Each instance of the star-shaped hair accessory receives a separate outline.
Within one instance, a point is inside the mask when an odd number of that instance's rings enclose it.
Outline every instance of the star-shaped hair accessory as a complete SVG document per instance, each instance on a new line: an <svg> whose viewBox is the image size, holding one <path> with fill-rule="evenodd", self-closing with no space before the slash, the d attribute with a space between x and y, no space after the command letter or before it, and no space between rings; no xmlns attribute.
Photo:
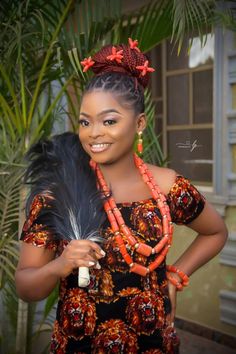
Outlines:
<svg viewBox="0 0 236 354"><path fill-rule="evenodd" d="M81 63L83 67L84 65L83 72L86 72L90 67L94 65L95 62L92 60L91 56L89 58L85 58L82 62L81 60Z"/></svg>
<svg viewBox="0 0 236 354"><path fill-rule="evenodd" d="M140 52L140 49L136 46L138 46L138 40L137 39L133 40L130 38L129 37L128 41L131 49L133 49L137 51L138 52Z"/></svg>
<svg viewBox="0 0 236 354"><path fill-rule="evenodd" d="M148 67L149 62L147 59L144 63L144 65L140 66L136 66L136 70L137 69L141 71L141 74L139 75L144 76L148 73L146 72L154 72L155 70L154 68Z"/></svg>
<svg viewBox="0 0 236 354"><path fill-rule="evenodd" d="M108 56L107 55L107 59L112 60L112 61L114 60L118 62L116 63L121 63L121 59L123 58L122 52L123 54L123 50L121 50L117 51L116 47L114 45L112 48L112 54Z"/></svg>

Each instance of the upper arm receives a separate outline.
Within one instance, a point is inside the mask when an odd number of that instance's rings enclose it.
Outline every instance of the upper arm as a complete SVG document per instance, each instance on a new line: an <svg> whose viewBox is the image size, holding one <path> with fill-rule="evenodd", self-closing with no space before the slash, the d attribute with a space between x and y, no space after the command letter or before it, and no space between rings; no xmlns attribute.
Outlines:
<svg viewBox="0 0 236 354"><path fill-rule="evenodd" d="M17 270L34 267L35 268L40 267L46 264L52 260L55 256L57 249L57 242L54 240L52 232L45 227L39 221L40 212L43 208L48 207L48 201L46 196L40 195L36 195L32 202L29 214L24 223L21 235L20 255Z"/></svg>
<svg viewBox="0 0 236 354"><path fill-rule="evenodd" d="M17 271L28 268L39 268L43 266L53 260L55 256L55 252L53 250L42 247L37 247L31 244L25 243L26 242L21 242L21 244L19 260L17 268Z"/></svg>
<svg viewBox="0 0 236 354"><path fill-rule="evenodd" d="M217 233L224 233L227 237L227 229L225 224L222 218L212 205L206 200L205 199L205 204L203 209L199 215L191 222L186 225L198 233L206 235L209 235Z"/></svg>

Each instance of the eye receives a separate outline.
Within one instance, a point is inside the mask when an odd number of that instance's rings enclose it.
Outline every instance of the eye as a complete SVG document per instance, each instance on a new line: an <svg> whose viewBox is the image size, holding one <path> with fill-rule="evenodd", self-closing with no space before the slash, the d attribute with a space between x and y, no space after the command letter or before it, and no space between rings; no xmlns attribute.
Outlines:
<svg viewBox="0 0 236 354"><path fill-rule="evenodd" d="M78 122L80 126L84 127L89 125L89 122L87 120L83 119L79 119L79 122Z"/></svg>
<svg viewBox="0 0 236 354"><path fill-rule="evenodd" d="M117 121L114 119L107 119L105 120L104 121L104 125L112 125L116 124Z"/></svg>

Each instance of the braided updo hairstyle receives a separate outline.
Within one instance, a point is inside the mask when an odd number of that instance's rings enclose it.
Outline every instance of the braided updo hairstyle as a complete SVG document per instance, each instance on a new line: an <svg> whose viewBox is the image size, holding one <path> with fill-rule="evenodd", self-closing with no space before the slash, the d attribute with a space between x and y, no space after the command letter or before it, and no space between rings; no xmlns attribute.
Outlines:
<svg viewBox="0 0 236 354"><path fill-rule="evenodd" d="M144 65L147 58L143 53L138 50L132 48L128 45L123 44L115 46L107 45L103 47L92 57L93 63L91 70L96 74L89 82L85 88L84 94L94 91L107 91L110 93L114 94L119 101L128 108L134 110L135 114L143 113L145 109L144 102L144 89L147 85L149 80L149 71L143 77L140 72L136 67ZM123 50L122 55L124 56L120 62L106 58L112 53L112 47L115 47L117 51Z"/></svg>

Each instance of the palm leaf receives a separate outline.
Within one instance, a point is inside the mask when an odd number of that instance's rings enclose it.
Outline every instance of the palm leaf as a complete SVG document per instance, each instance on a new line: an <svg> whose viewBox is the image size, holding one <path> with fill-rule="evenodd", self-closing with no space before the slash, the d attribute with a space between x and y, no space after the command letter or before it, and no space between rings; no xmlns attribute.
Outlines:
<svg viewBox="0 0 236 354"><path fill-rule="evenodd" d="M118 26L114 30L112 36L113 40L120 42L127 42L128 37L137 38L142 49L145 53L150 50L165 39L170 38L179 44L179 49L181 48L184 36L187 34L196 36L196 32L203 41L205 31L212 25L214 17L214 12L216 8L216 0L208 1L202 0L198 1L192 0L187 1L183 0L157 0L151 2L134 13L123 15L119 22Z"/></svg>
<svg viewBox="0 0 236 354"><path fill-rule="evenodd" d="M214 1L207 1L203 0L197 1L189 0L187 6L185 1L183 0L178 1L174 0L173 9L173 22L172 39L175 39L175 42L179 41L178 46L178 53L182 46L186 33L193 34L193 30L196 30L198 35L200 38L202 45L204 44L204 35L212 24L213 23L214 13L216 2ZM190 43L191 46L191 40Z"/></svg>
<svg viewBox="0 0 236 354"><path fill-rule="evenodd" d="M82 58L96 48L94 47L100 44L100 43L111 30L116 23L121 13L121 1L119 0L115 1L101 0L98 5L95 0L83 0L79 2L76 2L73 14L74 15L69 17L66 26L62 30L59 40L61 42L60 38L61 38L66 50L76 47L80 56Z"/></svg>
<svg viewBox="0 0 236 354"><path fill-rule="evenodd" d="M11 327L8 328L7 333L4 328L4 335L3 346L8 348L9 353L10 347L8 343L9 339L8 335L12 332L11 337L15 338L17 311L17 298L15 290L15 281L14 276L19 254L17 237L18 235L19 211L20 190L22 175L22 167L12 165L12 164L5 165L1 164L0 167L0 244L0 282L1 294L3 298L4 310L3 316L9 318ZM0 151L0 156L4 159L9 152L7 148L3 153L3 147ZM14 156L10 156L9 161L17 161L18 154L14 153Z"/></svg>
<svg viewBox="0 0 236 354"><path fill-rule="evenodd" d="M71 68L78 76L80 84L82 85L87 81L91 74L83 74L80 62L83 58L88 56L97 49L101 45L101 41L104 44L110 34L112 29L115 27L121 12L121 0L113 1L101 0L98 7L94 0L82 0L80 3L75 5L74 15L69 17L66 25L63 29L59 38L60 43L63 43L62 54L62 59L66 65L68 54L72 66ZM67 64L66 70L70 70Z"/></svg>
<svg viewBox="0 0 236 354"><path fill-rule="evenodd" d="M9 174L0 174L0 184L4 189L0 189L0 236L1 234L0 243L0 286L2 287L6 278L9 278L14 281L14 277L15 267L18 260L17 241L16 243L19 218L19 211L20 189L22 177L22 169L14 167L8 168ZM7 172L3 168L1 172Z"/></svg>
<svg viewBox="0 0 236 354"><path fill-rule="evenodd" d="M216 9L214 16L214 24L219 26L223 26L230 31L236 32L236 11L235 2L226 2L225 4L221 3L219 5Z"/></svg>
<svg viewBox="0 0 236 354"><path fill-rule="evenodd" d="M32 120L33 115L37 101L38 96L40 92L40 86L42 82L43 78L45 74L45 70L47 67L47 65L51 56L51 53L53 49L55 41L63 24L72 4L72 0L69 0L62 14L59 22L53 34L48 48L46 54L42 67L39 73L39 75L33 95L32 100L28 114L28 125L30 125Z"/></svg>
<svg viewBox="0 0 236 354"><path fill-rule="evenodd" d="M155 107L153 101L152 103L151 93L147 88L145 91L145 112L147 116L147 126L144 132L144 151L143 156L145 160L145 161L162 166L165 164L166 160L163 155L161 147L159 143L158 137L155 132Z"/></svg>

